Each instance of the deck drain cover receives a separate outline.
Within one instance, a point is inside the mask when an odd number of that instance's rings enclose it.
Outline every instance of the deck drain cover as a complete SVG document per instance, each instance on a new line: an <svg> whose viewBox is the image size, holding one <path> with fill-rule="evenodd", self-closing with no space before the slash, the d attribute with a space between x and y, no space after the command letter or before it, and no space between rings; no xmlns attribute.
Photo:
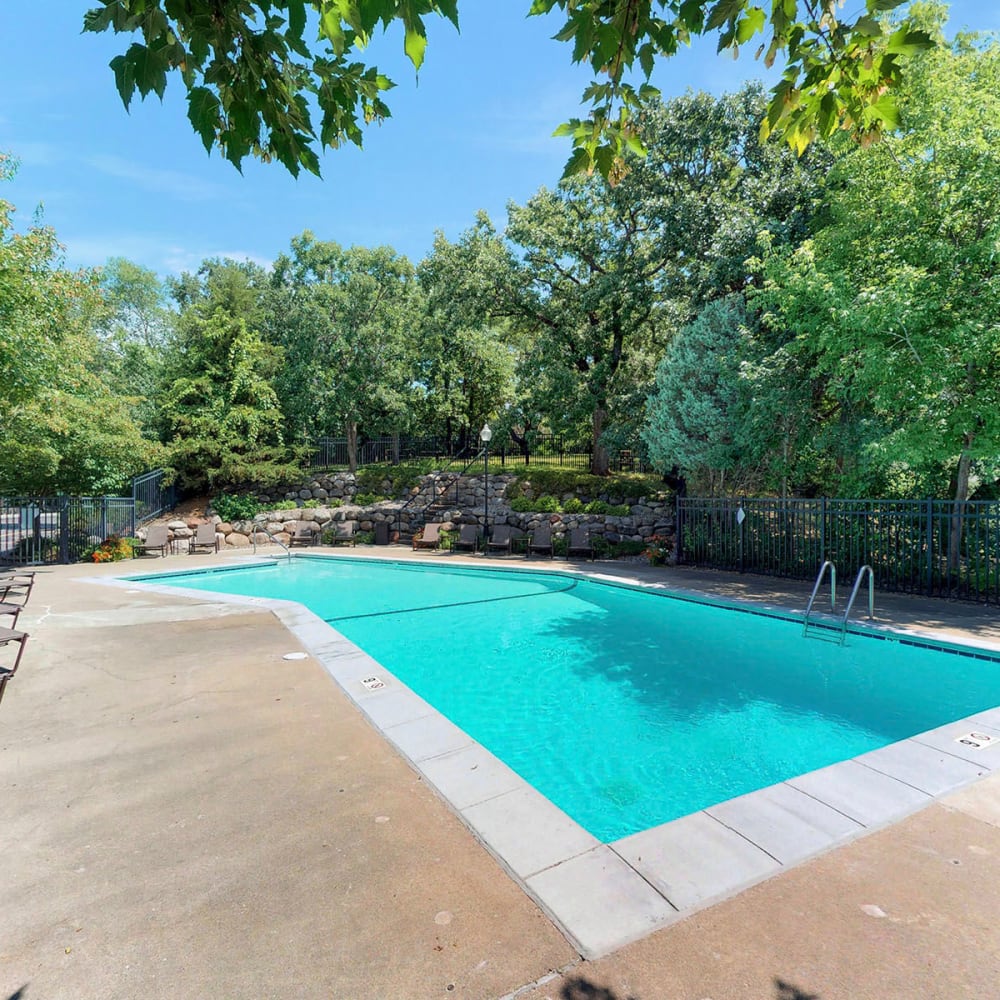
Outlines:
<svg viewBox="0 0 1000 1000"><path fill-rule="evenodd" d="M1000 744L1000 737L978 732L971 732L955 738L955 742L967 747L974 749L983 749Z"/></svg>
<svg viewBox="0 0 1000 1000"><path fill-rule="evenodd" d="M363 686L370 690L376 690L385 687L384 682L379 677L371 676L372 677L363 678L361 682Z"/></svg>

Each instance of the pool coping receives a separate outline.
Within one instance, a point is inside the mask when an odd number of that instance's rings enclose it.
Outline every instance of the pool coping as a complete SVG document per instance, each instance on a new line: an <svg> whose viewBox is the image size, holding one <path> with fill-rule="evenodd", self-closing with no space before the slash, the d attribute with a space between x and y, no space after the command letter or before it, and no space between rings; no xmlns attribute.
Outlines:
<svg viewBox="0 0 1000 1000"><path fill-rule="evenodd" d="M324 668L369 721L391 743L549 917L583 957L594 960L819 854L889 825L1000 768L1000 706L844 761L758 790L607 844L601 843L503 763L438 712L379 663L299 602L220 593L153 583L134 577L86 577L83 581L219 603L249 606L271 611ZM716 600L696 591L587 572L586 578L719 606L800 620L785 607L738 599ZM1000 646L985 642L961 644L936 637L933 630L875 629L890 638L924 638L936 646L1000 653ZM272 557L241 557L200 571L217 572L276 563ZM489 569L579 577L584 574L535 565L519 567L489 564ZM973 730L996 739L986 748L955 742ZM334 554L304 553L294 557L321 560L346 557ZM414 564L388 555L353 558ZM158 577L186 575L189 569L150 574Z"/></svg>

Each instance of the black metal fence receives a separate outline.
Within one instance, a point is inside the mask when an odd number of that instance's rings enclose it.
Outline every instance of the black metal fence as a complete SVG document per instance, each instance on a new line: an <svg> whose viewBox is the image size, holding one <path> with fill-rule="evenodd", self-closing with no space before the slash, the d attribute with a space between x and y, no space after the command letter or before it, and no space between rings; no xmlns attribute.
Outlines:
<svg viewBox="0 0 1000 1000"><path fill-rule="evenodd" d="M129 497L0 497L0 564L19 565L74 562L80 560L86 552L112 535L132 537L140 525L174 505L174 487L165 485L163 469L133 479L133 495Z"/></svg>
<svg viewBox="0 0 1000 1000"><path fill-rule="evenodd" d="M685 564L812 580L825 560L831 560L842 574L852 577L863 564L872 566L877 587L884 590L1000 604L1000 501L955 502L929 499L921 501L805 499L709 498L678 498L678 558Z"/></svg>
<svg viewBox="0 0 1000 1000"><path fill-rule="evenodd" d="M591 462L590 442L575 442L555 434L535 432L529 435L527 450L520 448L508 439L493 438L490 448L490 461L501 469L524 467L533 464L588 470ZM416 458L432 458L436 460L471 453L460 438L449 439L442 436L400 436L396 438L388 435L359 441L358 448L358 466L383 462L388 463ZM325 437L317 440L310 462L312 468L348 467L348 447L346 438ZM618 472L626 471L647 472L648 468L643 456L637 452L625 449L609 452L611 470ZM481 446L476 439L470 451L473 455Z"/></svg>

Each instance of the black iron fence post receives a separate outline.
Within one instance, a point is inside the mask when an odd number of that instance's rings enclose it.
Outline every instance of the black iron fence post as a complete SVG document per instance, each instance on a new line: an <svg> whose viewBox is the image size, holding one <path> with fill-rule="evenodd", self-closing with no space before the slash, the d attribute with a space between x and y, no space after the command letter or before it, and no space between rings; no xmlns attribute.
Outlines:
<svg viewBox="0 0 1000 1000"><path fill-rule="evenodd" d="M70 562L69 553L69 498L62 495L59 499L59 560L61 564L67 564Z"/></svg>
<svg viewBox="0 0 1000 1000"><path fill-rule="evenodd" d="M927 556L926 561L926 594L930 597L933 593L933 546L934 542L933 503L932 497L925 500L926 510L925 544Z"/></svg>

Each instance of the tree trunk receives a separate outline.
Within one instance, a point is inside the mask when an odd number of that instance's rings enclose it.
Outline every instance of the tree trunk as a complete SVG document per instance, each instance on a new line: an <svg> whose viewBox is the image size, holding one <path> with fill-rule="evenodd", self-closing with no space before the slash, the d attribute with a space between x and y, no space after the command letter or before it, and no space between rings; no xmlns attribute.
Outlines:
<svg viewBox="0 0 1000 1000"><path fill-rule="evenodd" d="M358 426L356 421L348 420L346 423L346 437L348 458L349 472L356 475L358 465L357 456L357 446Z"/></svg>
<svg viewBox="0 0 1000 1000"><path fill-rule="evenodd" d="M608 454L601 441L604 422L607 416L606 408L599 402L595 407L592 417L592 434L593 440L591 466L591 473L600 476L607 476L609 472L609 461Z"/></svg>
<svg viewBox="0 0 1000 1000"><path fill-rule="evenodd" d="M959 460L953 510L950 526L947 571L951 586L956 586L959 580L962 538L964 526L964 505L969 497L969 482L971 466L971 458L968 450L973 440L973 435L966 434L965 445Z"/></svg>

